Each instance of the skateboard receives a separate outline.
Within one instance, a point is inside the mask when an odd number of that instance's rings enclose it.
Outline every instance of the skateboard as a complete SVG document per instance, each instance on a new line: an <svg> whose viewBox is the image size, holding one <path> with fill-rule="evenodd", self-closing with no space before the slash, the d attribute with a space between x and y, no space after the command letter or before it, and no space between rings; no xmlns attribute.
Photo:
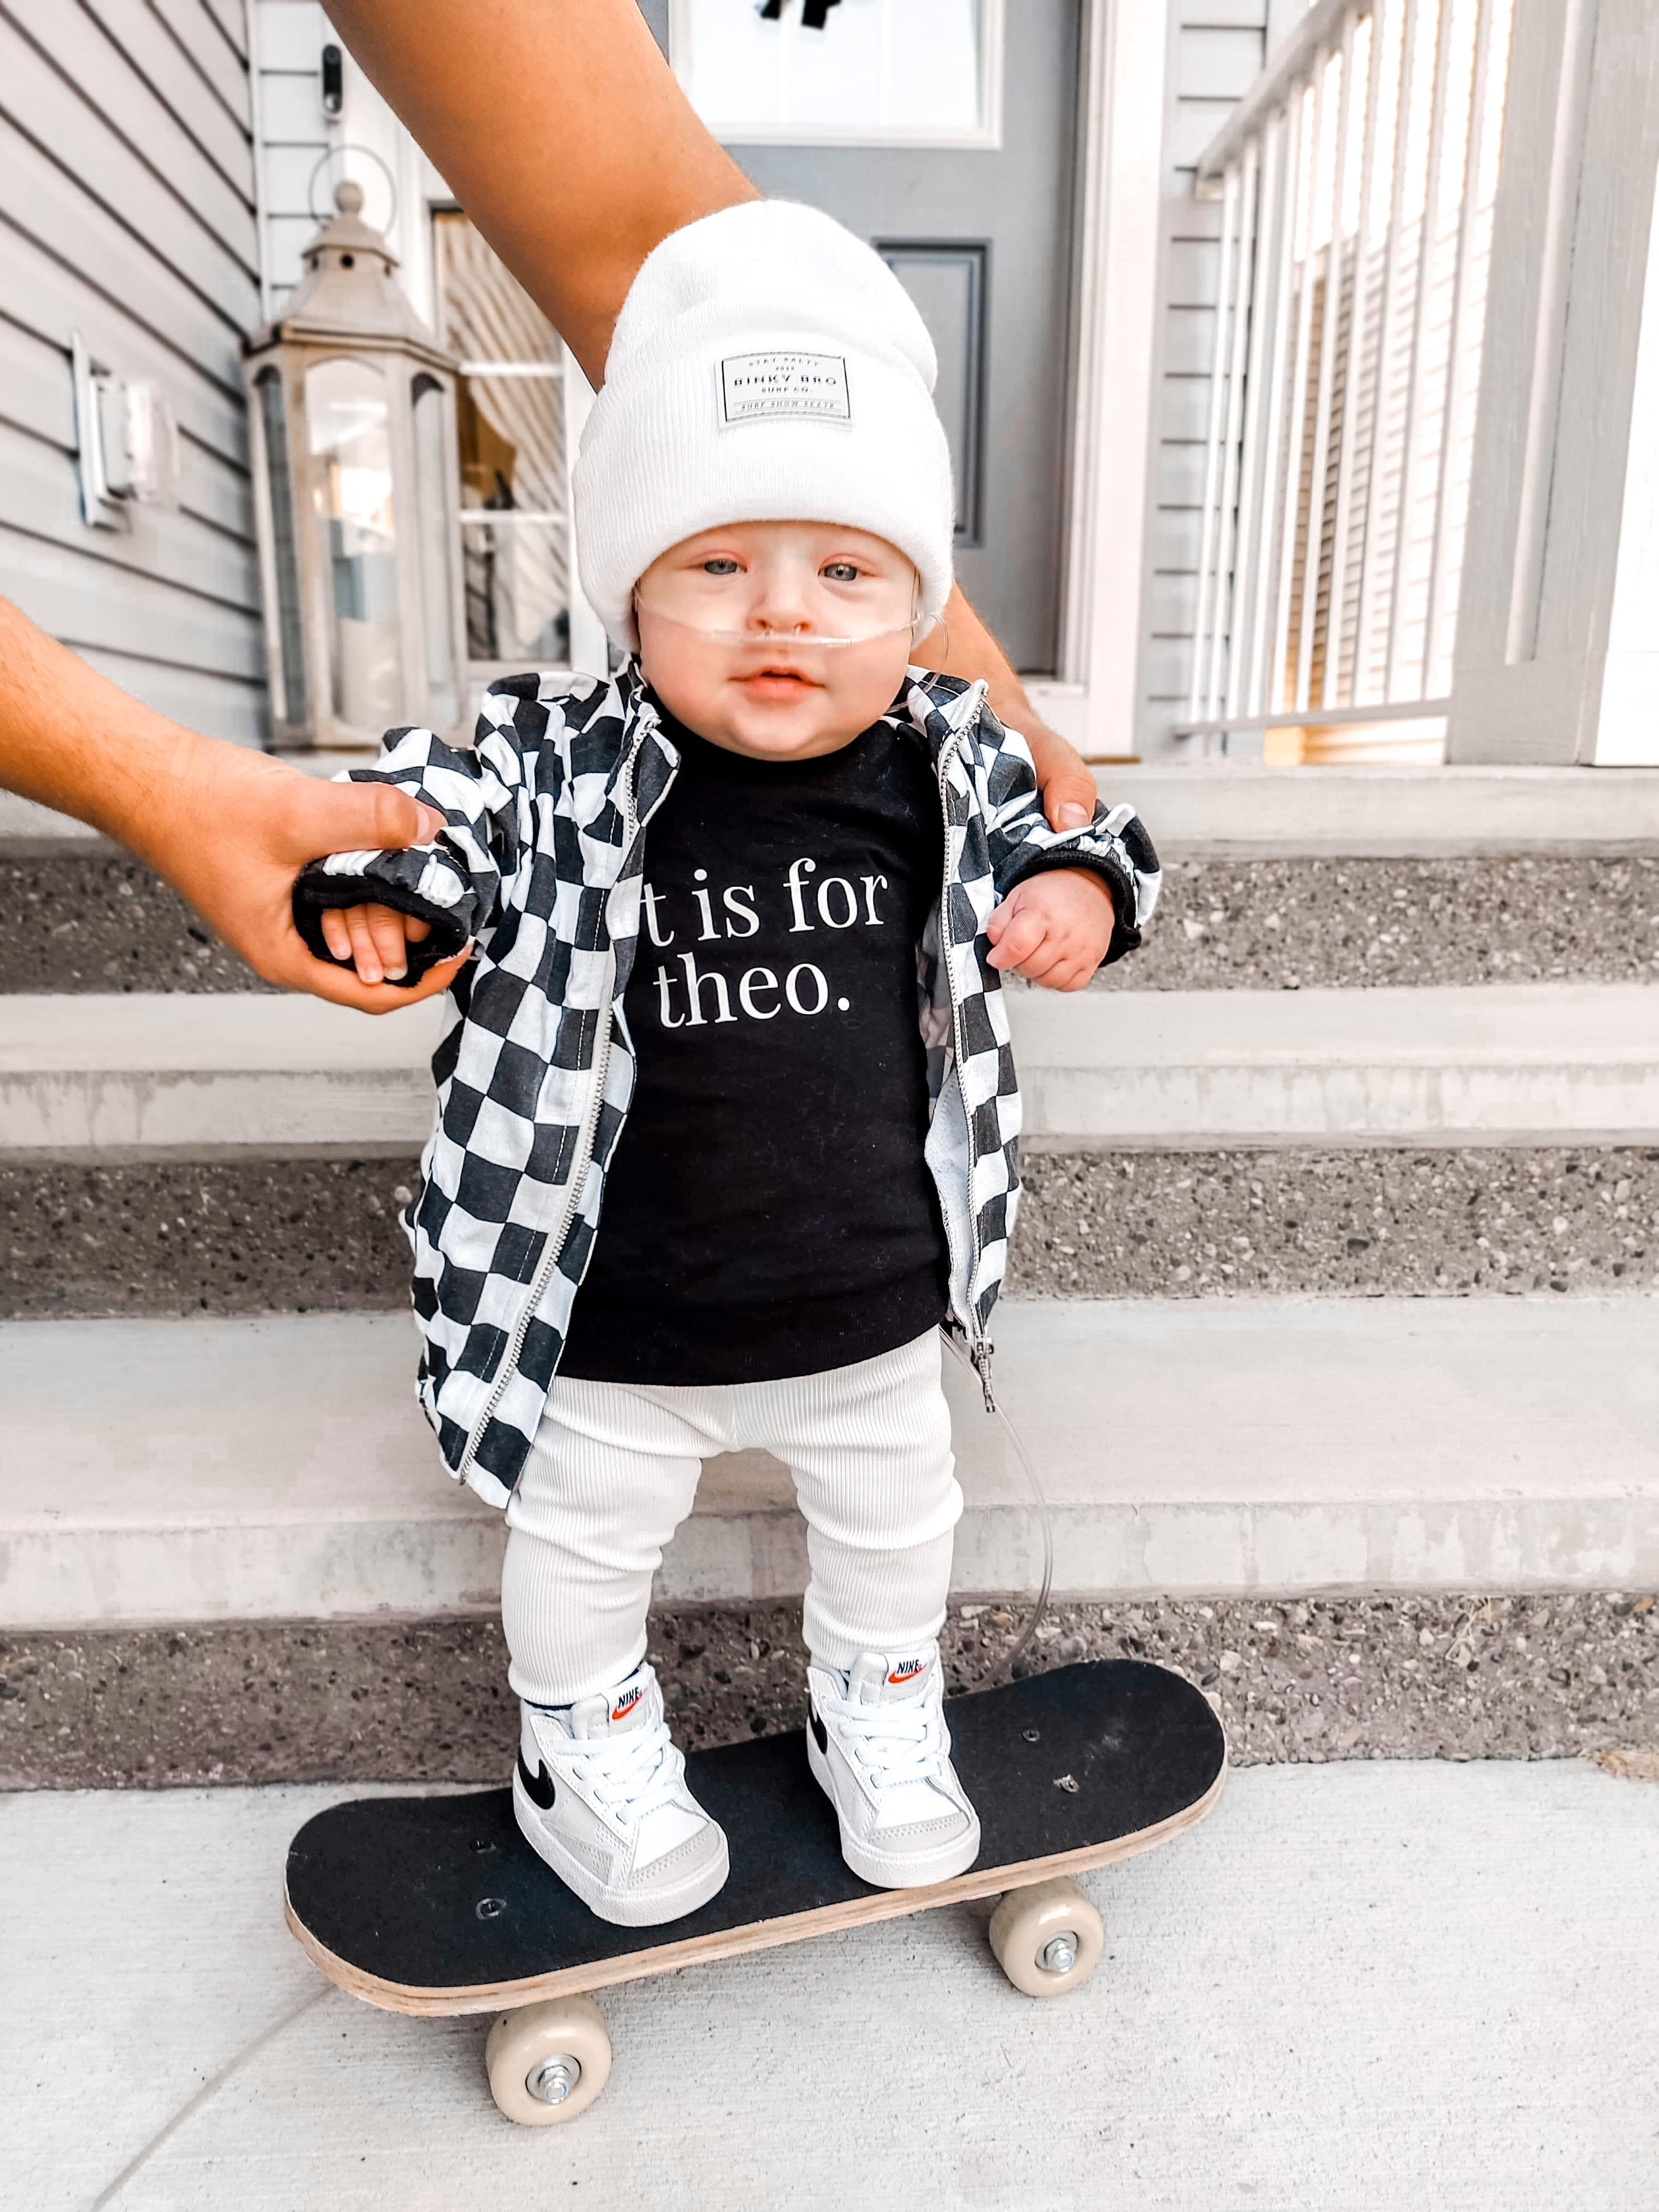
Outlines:
<svg viewBox="0 0 1659 2212"><path fill-rule="evenodd" d="M569 2120L596 2099L610 2071L611 2048L593 1990L836 1929L1002 1893L989 1924L990 1944L1010 1983L1029 1996L1055 1996L1080 1986L1100 1959L1100 1915L1069 1876L1164 1843L1204 1817L1218 1796L1226 1769L1224 1731L1203 1692L1180 1675L1146 1662L1116 1660L1078 1664L946 1700L955 1767L981 1820L981 1853L965 1874L922 1888L878 1889L862 1881L842 1861L835 1811L810 1773L800 1730L689 1754L687 1783L728 1835L732 1873L721 1893L691 1915L654 1929L622 1928L599 1919L558 1881L518 1833L510 1790L360 1799L323 1811L301 1827L289 1850L285 1889L287 1923L315 1964L344 1990L394 2013L438 2015L498 2011L484 2054L492 2095L507 2118L532 2125Z"/></svg>

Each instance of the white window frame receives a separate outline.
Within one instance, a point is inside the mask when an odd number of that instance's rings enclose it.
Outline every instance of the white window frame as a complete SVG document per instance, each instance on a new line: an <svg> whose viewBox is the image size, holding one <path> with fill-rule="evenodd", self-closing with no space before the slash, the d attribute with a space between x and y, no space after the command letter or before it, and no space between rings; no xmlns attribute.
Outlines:
<svg viewBox="0 0 1659 2212"><path fill-rule="evenodd" d="M1164 8L1113 0L1085 0L1076 166L1073 325L1063 569L1055 678L1024 679L1034 708L1089 759L1120 759L1134 757L1158 340L1165 94L1171 58L1171 29Z"/></svg>

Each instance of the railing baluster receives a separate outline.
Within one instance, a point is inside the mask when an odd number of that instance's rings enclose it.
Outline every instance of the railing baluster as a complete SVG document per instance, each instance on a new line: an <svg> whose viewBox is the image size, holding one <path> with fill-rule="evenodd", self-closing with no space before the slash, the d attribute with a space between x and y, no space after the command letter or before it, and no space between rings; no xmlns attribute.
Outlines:
<svg viewBox="0 0 1659 2212"><path fill-rule="evenodd" d="M1401 264L1406 146L1411 107L1412 68L1419 13L1419 0L1403 0L1399 61L1394 106L1391 195L1382 295L1379 309L1379 349L1373 411L1374 434L1367 489L1355 653L1355 695L1366 684L1377 625L1382 566L1378 547L1394 374L1396 366L1395 312ZM1389 696L1385 672L1382 697Z"/></svg>
<svg viewBox="0 0 1659 2212"><path fill-rule="evenodd" d="M1331 230L1325 248L1325 283L1319 376L1316 401L1315 440L1309 487L1309 518L1295 703L1298 710L1310 707L1313 648L1318 625L1318 584L1324 532L1324 499L1328 471L1330 425L1334 394L1341 265L1340 210L1340 184L1346 164L1347 128L1351 106L1352 16L1349 16L1340 59L1341 79L1336 106L1332 180ZM1328 78L1332 58L1328 49L1319 64ZM1304 283L1310 281L1312 260L1311 243Z"/></svg>
<svg viewBox="0 0 1659 2212"><path fill-rule="evenodd" d="M1367 240L1375 164L1376 112L1382 67L1382 8L1373 9L1369 22L1367 74L1360 172L1352 258L1352 275L1329 595L1322 703L1328 708L1339 706L1346 586L1348 538L1351 532L1354 475L1358 442L1359 398L1363 389L1368 284ZM1358 672L1355 665L1350 671L1350 704ZM1376 418L1372 413L1371 448L1374 455ZM1343 195L1340 187L1337 200L1340 221ZM1358 31L1351 26L1351 41Z"/></svg>
<svg viewBox="0 0 1659 2212"><path fill-rule="evenodd" d="M1302 256L1295 357L1288 417L1285 504L1283 517L1272 684L1274 712L1283 707L1294 582L1304 428L1311 336L1312 291L1310 251ZM1292 214L1290 250L1295 255L1297 227L1305 212L1306 236L1310 242L1324 100L1323 77L1317 67L1311 88L1313 112L1304 159L1297 170L1296 211ZM1293 88L1292 98L1305 100L1308 93L1299 85ZM1302 187L1304 173L1307 185L1304 205ZM1307 592L1304 583L1304 616L1305 619Z"/></svg>
<svg viewBox="0 0 1659 2212"><path fill-rule="evenodd" d="M1240 191L1237 300L1233 316L1213 605L1214 619L1212 638L1206 712L1212 718L1219 711L1224 657L1230 665L1233 657L1232 615L1237 596L1231 586L1236 504L1238 495L1238 463L1255 255L1258 233L1257 190L1260 178L1260 142L1253 137L1245 149Z"/></svg>
<svg viewBox="0 0 1659 2212"><path fill-rule="evenodd" d="M1261 445L1269 321L1266 301L1259 296L1275 276L1285 136L1281 120L1269 120L1263 131L1249 334L1249 354L1245 379L1246 404L1239 486L1225 712L1237 714L1249 673L1253 613L1261 597L1257 514L1261 499Z"/></svg>
<svg viewBox="0 0 1659 2212"><path fill-rule="evenodd" d="M1386 694L1391 700L1401 696L1404 610L1414 505L1417 447L1422 419L1424 333L1431 295L1436 244L1438 169L1443 151L1449 34L1454 0L1439 0L1435 33L1430 129L1423 216L1420 229L1407 392L1407 411L1402 447L1401 498L1395 542L1388 640ZM1416 696L1423 696L1423 670L1419 669Z"/></svg>
<svg viewBox="0 0 1659 2212"><path fill-rule="evenodd" d="M1468 301L1471 240L1478 215L1479 182L1486 118L1486 90L1495 0L1479 0L1471 72L1469 111L1465 136L1465 160L1454 270L1442 437L1435 500L1435 526L1426 602L1422 687L1427 693L1437 659L1443 622L1442 598L1450 532L1449 471L1462 413L1460 400L1466 367L1475 349L1476 337Z"/></svg>
<svg viewBox="0 0 1659 2212"><path fill-rule="evenodd" d="M1224 422L1225 367L1228 352L1231 238L1238 198L1238 175L1236 164L1227 170L1224 193L1214 340L1211 371L1209 419L1202 514L1198 599L1194 617L1188 712L1194 720L1200 718L1204 678L1206 630L1214 546L1217 500Z"/></svg>
<svg viewBox="0 0 1659 2212"><path fill-rule="evenodd" d="M1302 102L1293 97L1279 119L1275 135L1279 179L1273 249L1270 363L1261 372L1267 388L1261 396L1261 410L1266 418L1255 540L1250 556L1254 584L1249 672L1243 710L1252 718L1261 713L1269 615L1273 605L1276 578L1272 556L1279 490L1279 458L1284 413L1284 382L1290 331L1290 308L1294 267L1294 234L1302 137Z"/></svg>

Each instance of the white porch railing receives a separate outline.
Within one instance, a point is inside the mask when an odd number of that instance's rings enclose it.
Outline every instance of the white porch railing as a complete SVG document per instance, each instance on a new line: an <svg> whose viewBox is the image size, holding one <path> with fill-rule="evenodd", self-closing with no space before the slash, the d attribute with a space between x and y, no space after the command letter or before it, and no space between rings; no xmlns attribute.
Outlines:
<svg viewBox="0 0 1659 2212"><path fill-rule="evenodd" d="M1331 728L1443 717L1448 703L1514 0L1318 0L1201 160L1198 191L1222 199L1219 275L1188 715L1176 733L1204 739L1299 725Z"/></svg>

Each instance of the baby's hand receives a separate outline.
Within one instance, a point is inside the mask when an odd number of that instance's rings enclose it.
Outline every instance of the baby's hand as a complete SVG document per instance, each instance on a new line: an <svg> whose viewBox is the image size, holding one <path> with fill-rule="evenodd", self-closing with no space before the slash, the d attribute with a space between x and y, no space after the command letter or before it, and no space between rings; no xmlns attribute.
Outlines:
<svg viewBox="0 0 1659 2212"><path fill-rule="evenodd" d="M343 908L325 910L321 916L321 932L331 954L342 963L354 963L359 978L367 986L401 978L406 972L405 944L419 942L429 934L430 923L378 902Z"/></svg>
<svg viewBox="0 0 1659 2212"><path fill-rule="evenodd" d="M1032 983L1062 991L1077 990L1087 985L1109 949L1115 921L1112 892L1103 877L1090 869L1067 868L1044 872L1018 884L990 916L986 929L993 945L989 964L1000 969L1013 969Z"/></svg>

